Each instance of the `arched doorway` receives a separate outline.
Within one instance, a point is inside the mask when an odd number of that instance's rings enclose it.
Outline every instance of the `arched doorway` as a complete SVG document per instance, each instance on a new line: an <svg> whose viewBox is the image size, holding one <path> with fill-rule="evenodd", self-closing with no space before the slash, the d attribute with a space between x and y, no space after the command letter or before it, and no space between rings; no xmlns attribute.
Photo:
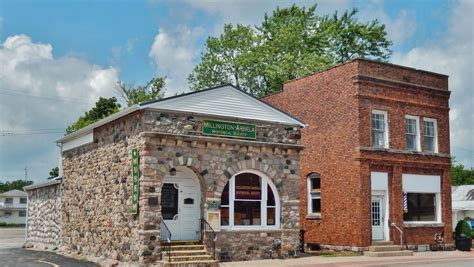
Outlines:
<svg viewBox="0 0 474 267"><path fill-rule="evenodd" d="M198 240L200 236L200 226L199 222L201 211L200 213L201 199L201 192L198 178L192 170L186 167L176 167L176 169L171 171L169 174L164 177L161 193L161 216L171 232L172 236L172 240Z"/></svg>

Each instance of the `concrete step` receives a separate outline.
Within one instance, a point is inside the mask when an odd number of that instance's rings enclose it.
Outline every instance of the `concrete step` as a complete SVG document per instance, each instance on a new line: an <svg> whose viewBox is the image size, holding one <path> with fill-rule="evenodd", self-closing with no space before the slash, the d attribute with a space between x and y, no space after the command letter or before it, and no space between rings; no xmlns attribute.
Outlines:
<svg viewBox="0 0 474 267"><path fill-rule="evenodd" d="M364 256L375 257L385 257L404 256L413 256L413 251L409 250L404 250L400 251L382 251L378 252L366 251L364 252Z"/></svg>
<svg viewBox="0 0 474 267"><path fill-rule="evenodd" d="M171 267L175 266L184 267L218 267L219 265L220 264L216 261L212 260L193 260L191 261L171 262L160 262L159 265L163 267Z"/></svg>
<svg viewBox="0 0 474 267"><path fill-rule="evenodd" d="M382 246L369 246L369 251L374 252L391 251L399 251L401 250L400 246L396 245L384 245Z"/></svg>
<svg viewBox="0 0 474 267"><path fill-rule="evenodd" d="M172 256L171 258L171 262L175 262L192 261L197 261L208 260L212 260L212 257L209 255L184 255L182 256Z"/></svg>
<svg viewBox="0 0 474 267"><path fill-rule="evenodd" d="M203 255L208 254L207 250L174 250L176 251L171 251L171 256L175 256L190 255ZM163 251L163 254L169 255L167 251Z"/></svg>
<svg viewBox="0 0 474 267"><path fill-rule="evenodd" d="M392 241L372 241L372 246L379 246L394 245L394 242Z"/></svg>
<svg viewBox="0 0 474 267"><path fill-rule="evenodd" d="M205 245L199 244L197 245L172 245L171 248L172 251L183 250L203 250L205 249Z"/></svg>
<svg viewBox="0 0 474 267"><path fill-rule="evenodd" d="M172 241L171 242L172 247L174 245L202 245L202 242L199 240L174 240Z"/></svg>

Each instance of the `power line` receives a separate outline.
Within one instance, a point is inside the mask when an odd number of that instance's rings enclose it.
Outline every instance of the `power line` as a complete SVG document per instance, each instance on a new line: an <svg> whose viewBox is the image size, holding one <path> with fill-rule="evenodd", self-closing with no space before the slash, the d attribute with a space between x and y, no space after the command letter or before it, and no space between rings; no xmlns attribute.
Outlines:
<svg viewBox="0 0 474 267"><path fill-rule="evenodd" d="M0 89L0 91L4 91L5 92L0 92L0 94L4 95L15 96L26 96L47 100L59 102L69 102L85 104L91 104L89 103L84 101L83 99L79 98L61 97L49 95L35 95L30 93L26 91L13 90L9 89Z"/></svg>

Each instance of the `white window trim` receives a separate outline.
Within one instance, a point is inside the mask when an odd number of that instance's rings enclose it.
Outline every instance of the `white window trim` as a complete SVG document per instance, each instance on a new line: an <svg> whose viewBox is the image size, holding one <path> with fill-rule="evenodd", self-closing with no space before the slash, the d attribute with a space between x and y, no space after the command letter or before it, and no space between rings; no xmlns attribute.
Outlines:
<svg viewBox="0 0 474 267"><path fill-rule="evenodd" d="M275 185L273 183L265 174L259 171L249 169L241 171L233 175L229 181L229 225L221 226L221 230L251 230L274 229L280 229L280 210L281 208L279 195ZM234 211L235 189L235 177L243 173L252 173L258 175L263 179L261 184L262 188L261 213L261 226L255 225L234 225ZM267 186L268 184L273 191L275 202L275 225L267 225Z"/></svg>
<svg viewBox="0 0 474 267"><path fill-rule="evenodd" d="M405 119L414 119L416 122L416 149L413 151L417 151L420 152L421 150L421 133L420 128L419 117L417 116L407 115L406 114ZM405 134L406 136L406 132L405 130ZM405 145L406 147L406 142Z"/></svg>
<svg viewBox="0 0 474 267"><path fill-rule="evenodd" d="M321 212L312 212L312 199L313 199L311 195L311 180L310 173L307 177L307 215L310 216L320 216L321 214ZM321 191L318 193L320 194L319 198L321 201ZM321 179L320 177L319 179Z"/></svg>
<svg viewBox="0 0 474 267"><path fill-rule="evenodd" d="M423 121L432 122L433 122L434 128L434 152L432 151L428 151L431 153L438 153L438 134L437 119L429 118L423 118ZM424 137L424 133L423 131L423 135Z"/></svg>
<svg viewBox="0 0 474 267"><path fill-rule="evenodd" d="M385 126L384 137L384 144L383 148L389 149L389 132L388 117L388 113L387 111L377 110L372 110L371 116L370 119L371 133L370 131L371 137L371 139L372 147L376 147L378 146L374 146L372 138L372 114L377 114L384 115L384 122Z"/></svg>
<svg viewBox="0 0 474 267"><path fill-rule="evenodd" d="M435 209L436 215L436 220L434 221L404 221L404 224L425 224L442 223L441 206L441 194L438 192L422 192L408 191L403 193L409 193L428 194L435 194L435 205L436 211Z"/></svg>

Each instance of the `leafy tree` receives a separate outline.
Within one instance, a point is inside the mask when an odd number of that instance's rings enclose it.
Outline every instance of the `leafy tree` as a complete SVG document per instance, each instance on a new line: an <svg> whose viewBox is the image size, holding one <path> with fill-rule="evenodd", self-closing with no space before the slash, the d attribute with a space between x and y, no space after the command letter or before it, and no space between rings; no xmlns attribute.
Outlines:
<svg viewBox="0 0 474 267"><path fill-rule="evenodd" d="M474 168L469 169L465 169L465 166L461 164L457 164L457 165L453 164L451 170L452 181L452 185L474 185Z"/></svg>
<svg viewBox="0 0 474 267"><path fill-rule="evenodd" d="M115 97L109 98L104 98L100 97L98 101L96 102L94 107L89 111L85 113L85 115L80 117L76 122L66 128L66 134L69 134L87 126L99 120L109 116L119 111L120 109L120 104L117 103L117 99Z"/></svg>
<svg viewBox="0 0 474 267"><path fill-rule="evenodd" d="M54 169L53 167L49 173L48 181L50 179L51 179L55 178L59 176L59 167L54 167Z"/></svg>
<svg viewBox="0 0 474 267"><path fill-rule="evenodd" d="M14 181L8 181L4 183L0 182L0 193L3 193L12 190L16 189L19 190L23 190L23 187L33 184L33 181L25 180L18 180Z"/></svg>
<svg viewBox="0 0 474 267"><path fill-rule="evenodd" d="M165 86L165 77L157 77L152 79L144 86L136 86L133 84L126 84L119 81L118 84L121 95L126 102L128 106L133 106L131 105L137 104L148 101L157 100L164 96Z"/></svg>
<svg viewBox="0 0 474 267"><path fill-rule="evenodd" d="M392 42L386 39L385 27L376 20L365 23L358 21L355 17L357 10L347 11L340 17L337 12L330 16L316 16L316 4L308 9L294 5L287 8L277 8L271 15L265 14L262 24L255 27L241 25L233 26L229 24L224 26L224 32L218 37L208 37L206 44L206 49L201 56L201 63L196 66L188 78L191 88L195 90L230 82L257 96L261 96L276 91L281 90L283 83L291 79L297 78L345 61L358 57L368 57L380 60L387 60L391 54L390 47Z"/></svg>

